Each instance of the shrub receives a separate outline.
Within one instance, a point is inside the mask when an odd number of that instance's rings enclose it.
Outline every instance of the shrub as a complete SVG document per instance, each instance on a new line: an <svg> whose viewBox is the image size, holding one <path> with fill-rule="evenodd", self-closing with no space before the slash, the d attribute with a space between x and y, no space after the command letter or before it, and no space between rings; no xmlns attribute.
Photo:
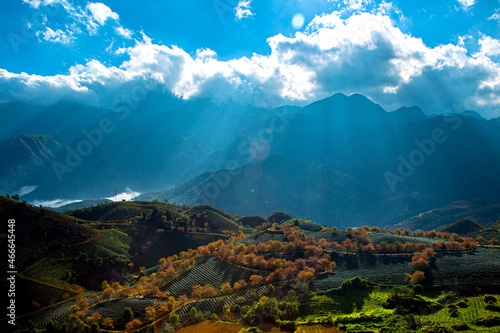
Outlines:
<svg viewBox="0 0 500 333"><path fill-rule="evenodd" d="M191 319L195 318L198 312L196 308L194 307L193 307L190 309L189 316Z"/></svg>
<svg viewBox="0 0 500 333"><path fill-rule="evenodd" d="M130 307L126 307L125 309L124 307L123 315L122 317L124 322L128 323L128 322L132 321L133 317L133 313Z"/></svg>
<svg viewBox="0 0 500 333"><path fill-rule="evenodd" d="M483 326L488 327L499 326L500 324L500 316L489 316L485 318L479 318L472 322L474 324L478 326Z"/></svg>
<svg viewBox="0 0 500 333"><path fill-rule="evenodd" d="M485 307L485 309L491 311L500 312L500 307L496 305L492 304L487 304Z"/></svg>
<svg viewBox="0 0 500 333"><path fill-rule="evenodd" d="M495 303L497 300L495 296L489 295L484 295L483 299L485 303Z"/></svg>
<svg viewBox="0 0 500 333"><path fill-rule="evenodd" d="M420 284L415 284L413 287L413 289L416 295L421 295L423 292L423 286Z"/></svg>
<svg viewBox="0 0 500 333"><path fill-rule="evenodd" d="M175 313L173 314L169 317L169 321L171 325L175 327L176 326L179 324L179 315Z"/></svg>
<svg viewBox="0 0 500 333"><path fill-rule="evenodd" d="M457 331L465 331L470 330L470 328L467 324L463 323L459 324L458 324L451 326L452 330Z"/></svg>

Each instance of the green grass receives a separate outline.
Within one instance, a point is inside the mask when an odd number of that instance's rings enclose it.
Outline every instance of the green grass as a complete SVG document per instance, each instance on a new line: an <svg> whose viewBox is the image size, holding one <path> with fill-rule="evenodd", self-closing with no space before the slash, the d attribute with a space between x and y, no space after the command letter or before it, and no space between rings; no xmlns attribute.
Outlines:
<svg viewBox="0 0 500 333"><path fill-rule="evenodd" d="M439 323L443 326L450 327L457 324L466 323L471 327L473 332L498 332L500 328L496 327L490 328L472 325L472 322L477 319L499 314L497 312L491 311L485 309L485 303L482 296L478 297L467 297L466 301L469 307L465 308L457 307L458 317L454 317L450 316L448 307L446 307L435 313L428 315L418 316L421 320ZM497 301L495 305L500 306L500 301Z"/></svg>

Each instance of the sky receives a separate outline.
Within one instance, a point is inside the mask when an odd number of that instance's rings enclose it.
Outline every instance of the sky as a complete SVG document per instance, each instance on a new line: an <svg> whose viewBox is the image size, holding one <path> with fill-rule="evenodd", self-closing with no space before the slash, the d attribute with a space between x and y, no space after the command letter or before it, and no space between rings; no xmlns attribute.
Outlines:
<svg viewBox="0 0 500 333"><path fill-rule="evenodd" d="M418 105L428 114L474 110L489 118L500 117L500 0L403 1L351 0L205 0L161 1L100 0L102 2L62 0L0 0L0 103L20 101L33 104L52 105L62 101L107 108L117 93L141 87L173 94L183 99L208 98L224 103L234 101L262 107L274 107L285 104L303 105L339 92L347 94L361 93L390 111L400 107Z"/></svg>

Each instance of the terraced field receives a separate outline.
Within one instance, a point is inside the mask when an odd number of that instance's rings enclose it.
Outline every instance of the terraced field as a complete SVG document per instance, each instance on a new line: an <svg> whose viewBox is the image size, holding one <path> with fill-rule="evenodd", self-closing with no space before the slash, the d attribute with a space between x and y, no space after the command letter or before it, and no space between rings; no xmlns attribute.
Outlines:
<svg viewBox="0 0 500 333"><path fill-rule="evenodd" d="M24 272L26 276L40 280L56 287L63 286L67 284L66 280L70 280L72 275L85 275L90 266L103 265L128 262L130 259L129 251L132 240L128 234L115 230L109 229L101 232L100 235L91 241L79 244L57 251L45 259L30 267ZM98 258L100 258L100 263L98 265Z"/></svg>
<svg viewBox="0 0 500 333"><path fill-rule="evenodd" d="M177 232L165 232L160 235L155 235L151 237L152 243L148 250L148 252L136 260L134 266L137 270L140 266L149 267L156 266L161 258L170 256L177 253L208 244L209 243L214 242L220 239L226 239L227 237L222 235L203 233Z"/></svg>
<svg viewBox="0 0 500 333"><path fill-rule="evenodd" d="M408 265L411 260L411 255L361 255L333 254L331 259L337 262L336 272L320 275L313 281L312 288L319 291L338 287L345 280L356 276L378 283L402 285L407 283L404 279L404 273L412 274L413 268ZM430 270L426 275L434 284L443 286L452 285L468 285L481 286L493 285L500 280L500 260L492 260L492 256L500 256L495 248L479 248L472 252L446 253L437 253L435 262L431 263Z"/></svg>
<svg viewBox="0 0 500 333"><path fill-rule="evenodd" d="M423 316L419 316L422 320L427 320L441 324L448 327L461 324L464 322L470 323L477 319L499 314L495 312L485 309L485 302L483 301L483 297L474 297L468 299L466 308L457 307L457 317L451 317L448 308L444 308L435 313ZM498 332L498 327L494 327L490 328L478 326L469 323L470 332ZM497 301L495 305L500 306L500 301Z"/></svg>
<svg viewBox="0 0 500 333"><path fill-rule="evenodd" d="M186 304L175 312L179 315L181 322L189 317L189 312L192 307L194 307L199 311L209 311L213 313L218 313L223 311L225 307L230 307L237 303L242 297L245 302L254 301L269 291L269 285L263 285L258 287L245 290L231 295L208 299ZM276 287L280 287L290 283L287 282L282 282L276 285ZM291 283L290 286L296 288L301 286L299 283Z"/></svg>
<svg viewBox="0 0 500 333"><path fill-rule="evenodd" d="M344 259L336 263L339 265L335 272L323 274L318 277L312 282L311 290L322 291L338 287L346 280L357 276L363 279L368 279L373 282L378 283L401 285L408 283L404 279L404 273L412 274L413 270L408 264L411 260L411 256L378 256L338 255Z"/></svg>
<svg viewBox="0 0 500 333"><path fill-rule="evenodd" d="M239 242L244 244L247 246L252 244L257 245L261 243L266 243L270 240L280 241L281 242L285 242L286 240L285 236L281 233L277 234L273 233L260 233L258 234L253 234L237 242Z"/></svg>
<svg viewBox="0 0 500 333"><path fill-rule="evenodd" d="M190 295L193 286L210 284L217 289L219 289L221 284L225 283L229 283L232 285L237 281L243 279L248 281L251 275L261 275L265 277L267 273L261 271L242 268L222 261L219 258L211 257L201 261L193 266L192 268L182 273L169 284L161 288L162 291L167 291L171 293L171 295L178 296L183 294Z"/></svg>
<svg viewBox="0 0 500 333"><path fill-rule="evenodd" d="M436 253L436 267L432 267L433 281L435 285L455 285L460 284L481 286L484 285L492 285L497 284L500 280L500 262L499 257L500 255L495 248L479 248L472 252L465 252L456 254Z"/></svg>
<svg viewBox="0 0 500 333"><path fill-rule="evenodd" d="M155 307L159 306L154 298L127 298L123 299L114 299L104 302L102 302L90 308L89 309L89 316L96 312L100 313L104 317L109 317L115 319L120 319L123 314L123 310L127 307L131 308L135 318L136 318L144 322L146 321L145 311L144 311L146 307Z"/></svg>
<svg viewBox="0 0 500 333"><path fill-rule="evenodd" d="M220 332L229 333L237 333L244 327L240 324L236 324L217 322L205 321L179 330L178 333L201 333L199 332L208 333L222 333Z"/></svg>
<svg viewBox="0 0 500 333"><path fill-rule="evenodd" d="M50 308L46 310L41 311L30 316L29 319L31 322L36 323L37 328L44 328L49 320L56 321L63 321L67 319L71 313L69 310L72 305L75 304L74 300L69 300L69 301ZM87 300L90 306L94 304L100 300L98 299L94 299L90 297L86 297Z"/></svg>
<svg viewBox="0 0 500 333"><path fill-rule="evenodd" d="M302 325L297 329L296 333L339 333L343 332L333 326L331 327L323 325Z"/></svg>
<svg viewBox="0 0 500 333"><path fill-rule="evenodd" d="M370 233L370 240L374 245L378 244L382 242L392 243L396 242L407 243L405 242L412 243L418 243L431 244L429 243L444 241L444 240L438 238L434 239L422 237L402 236L395 235L391 234L381 233Z"/></svg>

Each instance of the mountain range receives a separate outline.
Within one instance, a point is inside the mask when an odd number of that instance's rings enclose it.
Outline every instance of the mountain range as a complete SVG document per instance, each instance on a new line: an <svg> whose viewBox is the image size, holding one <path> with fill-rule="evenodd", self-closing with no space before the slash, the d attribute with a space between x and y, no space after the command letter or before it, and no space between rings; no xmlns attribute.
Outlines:
<svg viewBox="0 0 500 333"><path fill-rule="evenodd" d="M33 134L19 132L23 118L31 110L24 105L9 106L21 115L2 132L4 140L0 145L0 157L4 162L0 167L0 193L16 193L22 188L31 188L32 192L25 194L23 200L64 198L69 199L88 199L112 196L116 189L123 191L126 187L143 194L137 200L166 199L174 203L194 205L204 202L240 215L268 215L280 209L296 216L307 216L319 223L327 225L391 225L425 211L464 199L500 196L500 124L497 119L487 120L471 111L435 116L427 116L416 106L388 112L362 95L336 94L303 107L284 106L273 109L262 109L234 104L221 105L202 100L188 102L169 97L156 96L132 106L126 103L114 110L75 109L75 114L56 120L29 127ZM64 115L72 109L66 104L37 111L40 115ZM7 106L1 106L0 118L13 111ZM81 121L83 113L90 116Z"/></svg>

